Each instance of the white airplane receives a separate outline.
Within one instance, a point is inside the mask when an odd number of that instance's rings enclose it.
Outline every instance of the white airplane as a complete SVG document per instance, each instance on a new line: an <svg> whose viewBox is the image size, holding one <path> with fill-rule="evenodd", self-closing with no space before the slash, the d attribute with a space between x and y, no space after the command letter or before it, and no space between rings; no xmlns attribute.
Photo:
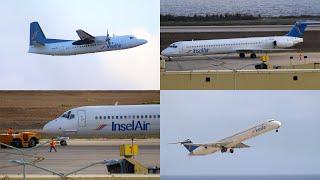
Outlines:
<svg viewBox="0 0 320 180"><path fill-rule="evenodd" d="M138 39L132 35L116 36L110 37L108 31L106 36L93 36L80 29L76 31L81 40L73 40L51 39L47 39L44 34L38 22L32 22L30 25L30 36L29 53L42 54L47 55L60 56L64 56L82 54L99 52L108 51L119 50L131 48L145 44L148 41L143 39Z"/></svg>
<svg viewBox="0 0 320 180"><path fill-rule="evenodd" d="M271 119L271 120L240 132L216 142L212 143L200 144L191 143L193 142L189 139L185 140L185 141L174 143L169 143L172 144L181 144L190 152L189 155L192 156L206 155L214 153L218 151L220 151L223 153L228 151L228 149L230 153L233 153L235 148L249 148L250 146L243 143L243 141L247 140L254 137L265 133L276 129L276 133L282 124L278 121Z"/></svg>
<svg viewBox="0 0 320 180"><path fill-rule="evenodd" d="M110 136L115 137L128 137L132 138L144 136L145 137L152 135L159 135L160 131L160 105L111 105L109 106L86 106L74 108L67 111L57 118L47 123L43 128L43 132L47 134L57 135L61 137L66 137L74 135L101 137L106 137ZM66 143L65 139L60 141L61 144Z"/></svg>
<svg viewBox="0 0 320 180"><path fill-rule="evenodd" d="M282 36L258 37L227 39L203 40L181 41L172 43L172 44L161 52L161 55L171 58L171 57L192 56L211 55L218 54L239 53L240 58L244 58L246 53L251 53L251 58L256 58L256 52L281 51L287 51L289 50L284 48L289 48L299 43L303 43L303 34L308 24L319 24L319 22L313 21L297 21L290 31L286 35Z"/></svg>

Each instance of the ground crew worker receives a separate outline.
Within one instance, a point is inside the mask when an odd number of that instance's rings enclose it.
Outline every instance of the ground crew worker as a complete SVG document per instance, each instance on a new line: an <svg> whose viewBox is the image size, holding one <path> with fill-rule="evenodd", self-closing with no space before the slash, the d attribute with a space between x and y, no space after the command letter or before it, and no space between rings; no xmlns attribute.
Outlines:
<svg viewBox="0 0 320 180"><path fill-rule="evenodd" d="M7 134L11 135L15 132L13 132L13 128L11 126L9 129L8 127Z"/></svg>
<svg viewBox="0 0 320 180"><path fill-rule="evenodd" d="M49 153L50 151L51 153L52 149L56 150L54 151L57 152L56 147L55 149L56 143L54 138L51 138L50 145Z"/></svg>

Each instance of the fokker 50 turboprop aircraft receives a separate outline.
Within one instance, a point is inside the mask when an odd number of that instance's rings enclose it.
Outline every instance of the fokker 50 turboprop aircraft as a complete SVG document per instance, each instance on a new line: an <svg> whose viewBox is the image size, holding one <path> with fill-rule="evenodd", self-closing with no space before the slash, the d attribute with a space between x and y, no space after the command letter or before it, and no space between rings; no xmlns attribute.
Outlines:
<svg viewBox="0 0 320 180"><path fill-rule="evenodd" d="M299 43L303 43L303 34L308 24L319 24L319 22L311 21L297 21L292 28L286 35L280 36L258 37L240 38L226 39L204 40L181 41L172 43L172 44L161 52L162 55L171 58L171 57L194 56L235 53L239 53L240 58L244 58L246 53L251 53L251 58L256 58L256 53L261 52L280 51L284 51L293 50L295 49L284 49L289 48Z"/></svg>
<svg viewBox="0 0 320 180"><path fill-rule="evenodd" d="M132 35L116 36L110 37L108 31L106 36L93 36L80 29L76 31L81 40L70 40L54 39L50 39L46 38L38 22L32 22L30 25L30 36L29 53L42 54L47 55L60 56L64 56L82 54L99 52L108 51L118 50L131 48L145 44L147 41L143 39L138 39Z"/></svg>
<svg viewBox="0 0 320 180"><path fill-rule="evenodd" d="M43 127L43 131L48 134L52 134L62 136L78 135L85 136L106 137L110 136L115 137L128 137L133 138L142 136L147 137L153 135L159 135L160 129L160 105L115 105L113 106L85 106L72 109L64 113L59 117L49 122ZM66 143L63 141L59 143Z"/></svg>
<svg viewBox="0 0 320 180"><path fill-rule="evenodd" d="M201 144L191 143L193 142L189 139L188 139L182 142L172 143L170 144L181 144L190 152L189 155L193 156L206 155L214 153L218 151L221 151L222 153L227 152L233 153L235 148L246 148L250 147L250 146L243 143L243 141L247 140L254 137L265 133L276 129L277 133L279 128L280 128L281 124L280 122L272 119L266 122L245 130L223 139L219 141L213 143Z"/></svg>

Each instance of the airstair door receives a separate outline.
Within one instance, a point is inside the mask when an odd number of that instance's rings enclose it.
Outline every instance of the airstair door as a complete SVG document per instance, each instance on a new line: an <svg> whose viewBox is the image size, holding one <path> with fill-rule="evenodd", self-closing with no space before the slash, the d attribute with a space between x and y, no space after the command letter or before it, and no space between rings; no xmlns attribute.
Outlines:
<svg viewBox="0 0 320 180"><path fill-rule="evenodd" d="M86 127L86 112L84 110L80 110L79 112L78 110L78 123L79 127Z"/></svg>

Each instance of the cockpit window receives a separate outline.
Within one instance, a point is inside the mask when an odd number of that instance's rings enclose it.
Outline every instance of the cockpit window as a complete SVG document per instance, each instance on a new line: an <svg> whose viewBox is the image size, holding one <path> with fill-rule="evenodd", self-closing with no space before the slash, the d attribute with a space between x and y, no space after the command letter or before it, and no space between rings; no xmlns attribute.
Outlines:
<svg viewBox="0 0 320 180"><path fill-rule="evenodd" d="M76 116L74 114L70 114L69 120L70 119L72 119Z"/></svg>
<svg viewBox="0 0 320 180"><path fill-rule="evenodd" d="M178 46L174 44L172 44L168 47L175 48L179 47Z"/></svg>
<svg viewBox="0 0 320 180"><path fill-rule="evenodd" d="M131 37L130 35L130 39L133 39L132 35Z"/></svg>
<svg viewBox="0 0 320 180"><path fill-rule="evenodd" d="M270 120L267 122L273 122L275 120Z"/></svg>
<svg viewBox="0 0 320 180"><path fill-rule="evenodd" d="M67 111L69 112L65 113L60 117L63 117L69 119L70 117L71 111ZM74 117L74 116L73 115L73 117Z"/></svg>

